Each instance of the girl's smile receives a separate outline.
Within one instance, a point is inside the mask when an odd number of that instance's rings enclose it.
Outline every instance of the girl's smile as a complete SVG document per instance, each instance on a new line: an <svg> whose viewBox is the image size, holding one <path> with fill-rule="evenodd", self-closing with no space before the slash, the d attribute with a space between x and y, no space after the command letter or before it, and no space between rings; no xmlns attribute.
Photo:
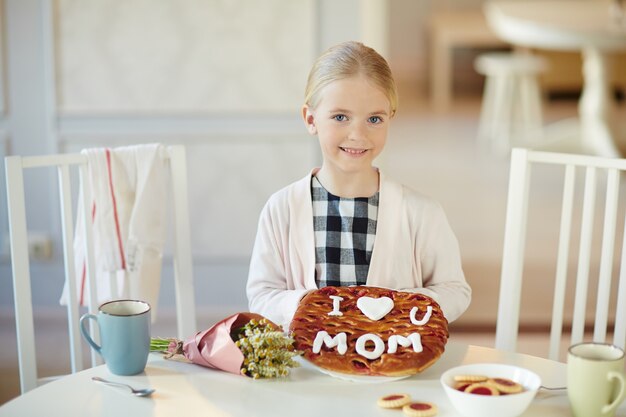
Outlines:
<svg viewBox="0 0 626 417"><path fill-rule="evenodd" d="M369 150L365 149L357 149L344 147L340 147L341 150L347 153L352 156L359 157L357 156L361 156L364 154Z"/></svg>

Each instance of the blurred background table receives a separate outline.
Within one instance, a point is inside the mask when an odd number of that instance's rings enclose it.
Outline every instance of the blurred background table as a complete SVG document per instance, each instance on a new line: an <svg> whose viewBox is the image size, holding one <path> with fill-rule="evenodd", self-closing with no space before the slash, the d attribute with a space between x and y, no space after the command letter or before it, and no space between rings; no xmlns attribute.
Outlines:
<svg viewBox="0 0 626 417"><path fill-rule="evenodd" d="M429 77L431 106L438 111L449 111L452 101L454 52L455 48L468 47L475 48L479 47L502 48L508 44L494 34L493 30L488 26L484 15L481 11L463 10L448 10L435 13L430 17L429 23L430 45L430 68Z"/></svg>
<svg viewBox="0 0 626 417"><path fill-rule="evenodd" d="M546 150L585 153L611 157L626 155L626 148L623 121L618 120L616 113L613 97L608 84L611 68L610 61L607 56L611 52L626 50L626 24L618 21L611 12L611 1L589 1L546 0L548 1L491 1L486 3L484 8L487 20L496 34L504 40L518 46L539 49L582 52L584 85L579 104L579 118L558 123L547 128L542 139L536 146Z"/></svg>

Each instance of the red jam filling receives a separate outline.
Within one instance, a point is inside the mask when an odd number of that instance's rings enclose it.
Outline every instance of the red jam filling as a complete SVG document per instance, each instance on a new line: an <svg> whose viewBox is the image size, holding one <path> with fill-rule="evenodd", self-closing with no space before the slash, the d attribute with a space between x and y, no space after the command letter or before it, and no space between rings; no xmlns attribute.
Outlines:
<svg viewBox="0 0 626 417"><path fill-rule="evenodd" d="M515 386L516 384L515 382L507 379L498 378L494 378L494 381L502 385L511 386Z"/></svg>
<svg viewBox="0 0 626 417"><path fill-rule="evenodd" d="M392 395L382 398L386 401L391 401L404 398L400 395Z"/></svg>
<svg viewBox="0 0 626 417"><path fill-rule="evenodd" d="M488 388L484 387L477 387L473 389L472 389L471 393L473 394L484 395L492 395L492 391Z"/></svg>
<svg viewBox="0 0 626 417"><path fill-rule="evenodd" d="M464 383L466 384L459 385L456 389L460 391L465 391L466 388L472 384L470 383Z"/></svg>
<svg viewBox="0 0 626 417"><path fill-rule="evenodd" d="M423 403L414 403L409 406L411 409L418 410L428 410L432 408L431 405Z"/></svg>

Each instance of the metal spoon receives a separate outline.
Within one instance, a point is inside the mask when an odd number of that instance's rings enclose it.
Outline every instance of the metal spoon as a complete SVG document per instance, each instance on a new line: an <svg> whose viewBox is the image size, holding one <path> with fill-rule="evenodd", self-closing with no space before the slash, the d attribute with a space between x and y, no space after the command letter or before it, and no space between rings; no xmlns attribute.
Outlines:
<svg viewBox="0 0 626 417"><path fill-rule="evenodd" d="M140 389L136 389L127 384L106 380L100 377L94 376L92 380L97 382L115 386L125 387L129 389L133 395L140 397L146 397L151 395L156 390L151 388Z"/></svg>
<svg viewBox="0 0 626 417"><path fill-rule="evenodd" d="M568 388L566 387L552 387L540 386L541 389L550 390L565 390Z"/></svg>

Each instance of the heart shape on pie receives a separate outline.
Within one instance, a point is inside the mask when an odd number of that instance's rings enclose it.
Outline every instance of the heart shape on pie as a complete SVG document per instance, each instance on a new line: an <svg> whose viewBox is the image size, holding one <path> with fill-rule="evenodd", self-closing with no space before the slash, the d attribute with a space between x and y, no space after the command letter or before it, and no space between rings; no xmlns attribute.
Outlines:
<svg viewBox="0 0 626 417"><path fill-rule="evenodd" d="M377 321L381 319L387 315L394 307L394 303L392 299L386 296L375 298L365 296L357 299L357 306L364 315L373 321Z"/></svg>

